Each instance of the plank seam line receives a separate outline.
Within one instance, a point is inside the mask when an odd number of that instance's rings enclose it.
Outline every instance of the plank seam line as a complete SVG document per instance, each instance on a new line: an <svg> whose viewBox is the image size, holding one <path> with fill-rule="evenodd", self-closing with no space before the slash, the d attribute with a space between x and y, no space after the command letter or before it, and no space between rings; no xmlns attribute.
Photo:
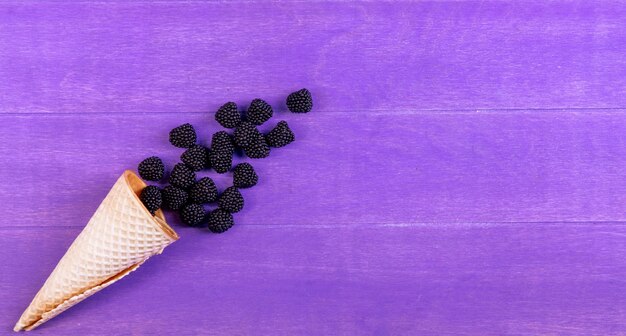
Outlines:
<svg viewBox="0 0 626 336"><path fill-rule="evenodd" d="M566 224L569 226L585 226L590 224L599 225L613 224L619 226L626 225L626 220L614 220L612 221L524 221L502 222L428 222L383 224L377 223L341 224L246 224L241 224L237 227L256 228L306 228L310 229L343 228L358 228L381 227L439 227L443 228L458 227L483 227L537 225L536 227L549 226L554 226ZM79 229L85 226L61 225L43 226L27 225L23 226L13 225L11 226L0 226L0 230L38 229L39 230L48 228L53 229Z"/></svg>
<svg viewBox="0 0 626 336"><path fill-rule="evenodd" d="M534 107L532 108L488 108L466 109L403 109L368 109L366 108L358 110L330 110L312 111L317 114L331 114L335 113L339 114L366 113L391 115L414 114L451 114L455 115L472 114L502 114L503 112L520 113L547 112L564 114L586 112L586 114L600 114L604 113L611 114L615 112L626 112L626 108L622 107L607 108L597 107L566 107L544 108ZM92 112L0 112L0 116L29 116L33 115L42 116L54 116L77 115L81 116L102 115L131 115L144 116L148 114L159 114L163 115L172 114L201 114L214 113L214 111L137 111L115 112L94 111ZM289 114L285 111L279 113Z"/></svg>
<svg viewBox="0 0 626 336"><path fill-rule="evenodd" d="M118 4L131 6L137 4L143 5L146 4L207 4L205 3L222 5L225 2L221 0L174 0L136 1L130 2L122 0L112 0L108 1L104 0L94 1L61 1L49 0L45 1L29 0L22 1L12 1L2 2L2 4L8 4L12 5L19 4L61 4L65 5L70 4L80 4L82 5L87 4L91 5ZM326 2L329 0L286 0L287 3L307 3ZM228 3L264 3L266 0L235 0L233 1L228 1ZM414 0L394 0L392 1L407 2L414 2ZM351 1L345 0L333 0L339 3L345 2L348 3ZM372 2L372 0L367 0L363 2ZM384 1L389 3L389 0Z"/></svg>

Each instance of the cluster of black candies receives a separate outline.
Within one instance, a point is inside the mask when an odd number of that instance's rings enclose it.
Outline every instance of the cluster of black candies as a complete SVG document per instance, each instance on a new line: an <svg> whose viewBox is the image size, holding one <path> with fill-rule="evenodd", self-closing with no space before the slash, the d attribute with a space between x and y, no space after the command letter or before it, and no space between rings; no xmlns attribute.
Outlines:
<svg viewBox="0 0 626 336"><path fill-rule="evenodd" d="M226 131L218 131L212 135L210 147L199 145L194 127L187 123L170 130L169 142L176 147L186 149L180 157L181 162L174 165L168 180L169 184L162 189L154 185L146 186L140 196L141 201L153 215L161 207L170 210L178 211L182 221L189 226L204 227L215 233L223 233L233 226L234 222L232 214L241 211L244 205L244 199L239 189L255 186L258 181L258 176L250 163L241 163L232 168L233 156L236 148L240 148L247 157L254 159L266 158L270 153L270 148L279 148L293 142L295 138L286 121L281 121L267 134L262 133L256 128L272 118L273 108L262 99L254 99L243 116L235 103L229 102L221 106L215 114L216 121L223 127L234 130L231 134ZM160 157L152 156L142 161L137 168L142 179L149 181L161 181L165 174L165 167ZM295 113L308 113L313 107L311 94L306 88L290 94L286 100L287 109ZM196 171L211 169L220 174L233 170L233 185L219 193L216 185L210 177L196 178ZM207 213L202 205L217 202L217 208Z"/></svg>

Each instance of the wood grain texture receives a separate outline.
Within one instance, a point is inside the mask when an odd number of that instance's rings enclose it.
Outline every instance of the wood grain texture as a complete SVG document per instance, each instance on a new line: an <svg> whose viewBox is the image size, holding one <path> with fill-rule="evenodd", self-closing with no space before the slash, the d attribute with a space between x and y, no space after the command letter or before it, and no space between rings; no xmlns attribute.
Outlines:
<svg viewBox="0 0 626 336"><path fill-rule="evenodd" d="M121 172L149 155L161 155L171 166L181 152L167 144L167 130L184 122L196 124L203 142L218 128L211 115L219 105L232 99L244 106L253 98L263 97L276 107L278 119L288 120L298 141L253 164L261 176L259 187L244 191L246 206L232 231L220 236L180 227L177 217L169 216L183 238L125 280L75 307L36 331L35 335L152 334L271 335L626 335L626 230L624 212L626 181L626 28L626 7L622 1L515 1L352 1L226 2L15 1L0 3L0 179L4 186L0 198L0 334L6 334ZM315 111L305 116L285 113L284 97L304 85L314 92ZM232 176L212 174L221 188L227 187Z"/></svg>
<svg viewBox="0 0 626 336"><path fill-rule="evenodd" d="M584 335L620 334L626 327L623 303L626 297L625 225L621 223L587 224L566 226L543 223L532 225L502 224L468 226L410 225L399 227L280 227L236 226L228 236L203 235L192 229L182 229L183 239L167 249L165 254L153 258L137 272L44 325L34 334L69 335L99 334L105 329L107 334L247 335L268 334L493 335L511 334ZM28 263L10 259L2 264L3 284L0 295L12 298L0 308L0 323L5 331L19 314L80 228L43 228L36 236L30 229L0 230L0 251L3 255L19 253Z"/></svg>
<svg viewBox="0 0 626 336"><path fill-rule="evenodd" d="M147 1L132 3L107 2L8 3L0 7L0 76L6 83L0 91L1 112L178 112L201 111L236 97L251 99L257 96L269 96L305 85L315 92L318 110L377 110L511 108L626 107L626 32L623 28L626 10L621 1L592 2L577 1L531 2L527 1L321 2L185 2Z"/></svg>
<svg viewBox="0 0 626 336"><path fill-rule="evenodd" d="M287 147L274 150L267 160L251 160L261 177L259 187L243 191L247 201L246 210L236 217L242 225L366 225L415 223L623 221L626 184L626 147L623 135L626 131L626 110L607 113L584 111L575 114L551 111L472 113L355 114L351 113L320 113L301 116L277 111L276 119L287 119L297 136L297 142ZM20 190L20 197L0 204L13 226L83 226L123 169L134 169L143 158L160 154L171 168L182 151L171 146L167 139L168 130L184 121L196 125L202 142L209 141L210 134L218 129L210 114L29 115L0 117L0 142L20 141L0 149L0 156L12 161L0 169L0 177L8 190ZM222 189L232 185L232 175L207 172L198 176L212 176ZM41 218L54 215L54 219L41 222Z"/></svg>

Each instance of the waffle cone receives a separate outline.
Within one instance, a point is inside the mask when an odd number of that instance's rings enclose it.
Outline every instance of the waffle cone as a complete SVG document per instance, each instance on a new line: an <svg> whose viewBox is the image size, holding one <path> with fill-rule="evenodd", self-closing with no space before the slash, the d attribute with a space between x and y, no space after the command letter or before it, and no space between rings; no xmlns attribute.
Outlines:
<svg viewBox="0 0 626 336"><path fill-rule="evenodd" d="M178 236L166 222L162 212L158 210L155 216L151 215L137 196L145 186L144 182L131 171L125 171L112 188L100 205L86 226L69 248L14 327L14 331L31 330L49 320L98 291L114 283L136 269L150 257L161 253L165 247L177 240Z"/></svg>

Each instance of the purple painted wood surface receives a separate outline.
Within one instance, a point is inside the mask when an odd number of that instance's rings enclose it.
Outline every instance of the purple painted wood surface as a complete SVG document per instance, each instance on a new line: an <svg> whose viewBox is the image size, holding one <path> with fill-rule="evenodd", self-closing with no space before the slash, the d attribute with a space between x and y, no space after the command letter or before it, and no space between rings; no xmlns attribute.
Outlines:
<svg viewBox="0 0 626 336"><path fill-rule="evenodd" d="M210 334L547 335L626 335L626 228L624 224L626 144L626 6L621 2L556 1L551 3L476 1L453 2L180 2L146 1L130 4L119 2L5 2L0 5L0 179L4 184L0 205L4 219L0 223L0 334L7 333L122 170L155 153L172 163L181 152L167 144L167 131L181 122L193 122L204 141L218 128L211 115L221 103L232 100L245 104L258 95L275 105L297 134L297 142L254 164L261 176L259 187L244 191L246 205L231 232L218 236L180 227L177 218L169 217L183 238L126 279L76 306L32 333L40 335L140 334ZM315 111L306 116L286 113L281 103L286 94L305 85L315 94ZM229 175L216 177L221 188L228 186Z"/></svg>
<svg viewBox="0 0 626 336"><path fill-rule="evenodd" d="M11 89L0 92L4 112L157 112L202 111L228 100L269 96L306 84L320 96L329 97L317 106L317 111L377 111L427 109L606 107L625 107L626 65L623 58L626 32L623 28L626 8L619 0L600 5L581 1L557 1L543 4L521 1L511 3L491 1L371 2L334 2L292 1L276 3L238 1L218 3L145 1L133 4L85 1L75 4L65 2L40 4L34 2L6 4L0 7L0 61L2 78L9 81Z"/></svg>
<svg viewBox="0 0 626 336"><path fill-rule="evenodd" d="M623 306L626 295L623 278L626 273L624 262L626 227L623 222L590 225L537 223L532 225L498 223L478 225L333 226L316 227L239 225L229 236L202 235L191 229L181 229L182 240L149 261L131 277L97 294L44 325L35 334L96 334L105 330L111 335L124 334L343 334L436 335L448 333L466 335L489 334L582 334L620 334L626 327ZM22 257L4 262L10 270L3 282L12 284L10 298L0 310L6 323L31 299L34 291L48 275L80 228L46 228L33 235L32 229L1 230L0 250L4 255L19 252Z"/></svg>

